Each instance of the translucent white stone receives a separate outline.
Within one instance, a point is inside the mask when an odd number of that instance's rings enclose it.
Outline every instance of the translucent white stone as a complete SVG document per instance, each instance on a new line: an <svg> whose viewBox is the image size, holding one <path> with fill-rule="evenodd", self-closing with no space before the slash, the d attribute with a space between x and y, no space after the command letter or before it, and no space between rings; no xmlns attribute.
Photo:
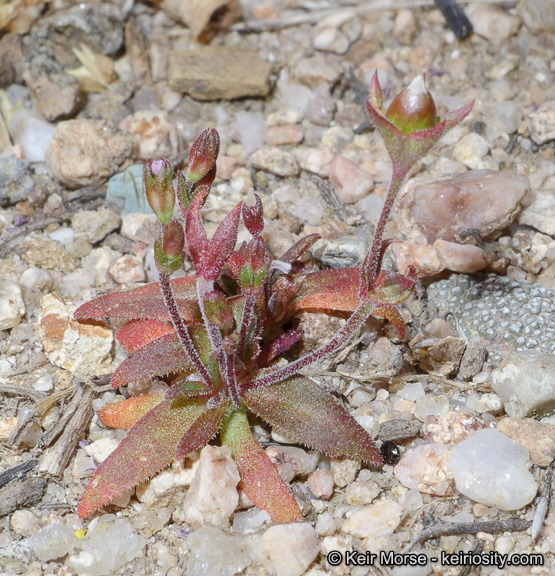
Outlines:
<svg viewBox="0 0 555 576"><path fill-rule="evenodd" d="M187 540L188 552L187 569L187 576L232 576L241 572L253 561L247 542L244 537L232 536L227 535L220 529L212 527L203 527L188 535Z"/></svg>
<svg viewBox="0 0 555 576"><path fill-rule="evenodd" d="M80 551L76 554L70 556L66 563L69 566L79 574L86 574L94 576L107 576L114 573L125 564L136 558L140 554L146 543L143 537L139 536L134 528L128 521L113 515L106 515L92 521L87 534L76 546Z"/></svg>
<svg viewBox="0 0 555 576"><path fill-rule="evenodd" d="M528 450L497 430L485 429L477 432L451 449L450 463L458 491L479 503L505 510L517 510L528 504L535 497L538 487L527 467L530 462Z"/></svg>
<svg viewBox="0 0 555 576"><path fill-rule="evenodd" d="M319 549L314 529L309 523L293 523L291 524L274 526L268 529L262 536L258 548L259 559L269 572L277 576L301 576L319 553ZM283 554L286 549L287 553Z"/></svg>
<svg viewBox="0 0 555 576"><path fill-rule="evenodd" d="M236 115L236 122L240 140L247 155L249 155L260 147L264 143L266 132L265 120L263 115L259 113L248 112L244 111L239 111Z"/></svg>
<svg viewBox="0 0 555 576"><path fill-rule="evenodd" d="M70 552L72 548L78 541L74 533L69 527L59 524L53 524L43 528L32 535L29 539L29 543L34 553L40 560L44 562L61 558Z"/></svg>

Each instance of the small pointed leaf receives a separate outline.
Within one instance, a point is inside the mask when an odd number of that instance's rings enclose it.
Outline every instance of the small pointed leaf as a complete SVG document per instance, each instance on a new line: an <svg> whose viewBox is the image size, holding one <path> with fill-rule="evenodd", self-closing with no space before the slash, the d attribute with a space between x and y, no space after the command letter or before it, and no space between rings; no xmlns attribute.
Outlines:
<svg viewBox="0 0 555 576"><path fill-rule="evenodd" d="M207 444L217 433L220 428L229 406L229 401L226 399L221 399L217 405L204 411L197 419L180 441L177 448L176 455L176 459L180 460L189 455L199 447Z"/></svg>

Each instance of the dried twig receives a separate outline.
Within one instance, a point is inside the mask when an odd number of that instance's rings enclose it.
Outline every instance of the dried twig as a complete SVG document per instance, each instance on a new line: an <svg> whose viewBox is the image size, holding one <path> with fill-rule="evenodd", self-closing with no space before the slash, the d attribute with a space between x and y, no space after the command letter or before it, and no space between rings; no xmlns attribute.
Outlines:
<svg viewBox="0 0 555 576"><path fill-rule="evenodd" d="M544 523L548 511L551 495L553 473L553 469L555 465L555 461L553 461L549 467L546 473L541 491L540 498L537 505L536 512L533 519L532 526L532 539L535 541Z"/></svg>
<svg viewBox="0 0 555 576"><path fill-rule="evenodd" d="M0 394L14 395L19 396L23 396L37 403L41 402L47 398L46 394L32 389L28 387L12 384L3 379L0 379Z"/></svg>
<svg viewBox="0 0 555 576"><path fill-rule="evenodd" d="M5 471L0 474L0 489L14 479L22 476L31 470L38 465L38 460L30 460L28 461L13 467Z"/></svg>
<svg viewBox="0 0 555 576"><path fill-rule="evenodd" d="M529 528L533 522L519 518L514 517L506 520L499 521L459 523L453 522L438 521L428 528L424 530L406 546L403 552L405 553L411 550L417 544L432 538L437 538L444 535L452 535L475 534L479 532L493 533L523 531Z"/></svg>
<svg viewBox="0 0 555 576"><path fill-rule="evenodd" d="M83 436L86 429L93 415L92 400L94 391L91 387L87 386L82 388L82 393L80 396L80 401L74 413L57 442L50 448L44 452L41 458L39 468L39 472L46 472L54 476L59 476L65 468L79 441Z"/></svg>
<svg viewBox="0 0 555 576"><path fill-rule="evenodd" d="M38 477L29 477L4 488L1 493L0 500L0 518L12 513L16 510L32 506L41 500L45 490L47 482L46 478Z"/></svg>

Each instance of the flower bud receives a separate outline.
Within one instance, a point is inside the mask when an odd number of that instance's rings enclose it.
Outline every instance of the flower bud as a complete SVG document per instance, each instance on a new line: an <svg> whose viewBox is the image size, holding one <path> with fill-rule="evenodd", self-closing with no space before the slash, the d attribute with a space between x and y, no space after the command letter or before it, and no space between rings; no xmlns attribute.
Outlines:
<svg viewBox="0 0 555 576"><path fill-rule="evenodd" d="M182 226L177 220L171 220L169 223L162 226L160 233L155 243L155 259L158 269L167 274L171 274L181 268L183 264L183 252L185 240L185 234Z"/></svg>
<svg viewBox="0 0 555 576"><path fill-rule="evenodd" d="M220 141L218 132L213 128L206 130L200 134L193 144L190 152L188 165L185 178L192 182L196 182L203 178L215 165L219 153Z"/></svg>
<svg viewBox="0 0 555 576"><path fill-rule="evenodd" d="M427 89L425 82L425 78L421 76L417 76L408 87L403 90L394 98L385 115L404 136L416 131L432 128L438 124L440 120L437 116L435 104L432 96Z"/></svg>
<svg viewBox="0 0 555 576"><path fill-rule="evenodd" d="M231 307L227 301L226 297L222 293L215 291L211 291L205 295L204 302L205 310L208 318L211 323L226 331L230 331L234 326L235 321Z"/></svg>
<svg viewBox="0 0 555 576"><path fill-rule="evenodd" d="M162 224L167 224L172 218L175 202L175 193L172 182L173 176L173 170L170 163L163 159L159 159L150 162L146 162L144 168L144 177L145 189L148 201L154 213Z"/></svg>

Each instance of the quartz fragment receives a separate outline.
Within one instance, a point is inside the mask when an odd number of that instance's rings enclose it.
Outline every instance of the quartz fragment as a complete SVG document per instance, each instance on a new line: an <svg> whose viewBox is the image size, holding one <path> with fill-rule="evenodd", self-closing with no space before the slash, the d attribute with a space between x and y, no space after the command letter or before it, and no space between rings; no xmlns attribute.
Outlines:
<svg viewBox="0 0 555 576"><path fill-rule="evenodd" d="M133 526L126 520L110 514L95 519L90 523L88 531L84 538L77 543L78 552L70 556L66 563L78 574L85 574L95 576L108 576L114 573L125 564L136 558L141 552L145 545L144 537L139 536Z"/></svg>
<svg viewBox="0 0 555 576"><path fill-rule="evenodd" d="M19 325L23 316L25 315L26 311L22 296L21 289L17 283L7 278L0 278L0 330L5 330L13 328Z"/></svg>
<svg viewBox="0 0 555 576"><path fill-rule="evenodd" d="M329 469L325 468L320 468L311 473L308 478L308 486L316 498L320 498L326 500L330 498L333 493L334 485L333 475Z"/></svg>
<svg viewBox="0 0 555 576"><path fill-rule="evenodd" d="M258 547L258 556L260 561L271 574L277 576L301 576L316 557L319 551L316 535L312 526L307 523L293 523L274 526L265 531L260 540Z"/></svg>
<svg viewBox="0 0 555 576"><path fill-rule="evenodd" d="M551 415L555 409L555 356L534 351L528 350L511 354L506 360L502 361L498 368L492 374L492 387L502 400L507 414L513 418L524 418L534 416L541 417Z"/></svg>
<svg viewBox="0 0 555 576"><path fill-rule="evenodd" d="M353 513L342 526L342 531L358 538L369 538L393 533L401 521L405 514L403 507L396 502L389 500L380 500Z"/></svg>
<svg viewBox="0 0 555 576"><path fill-rule="evenodd" d="M72 530L66 526L59 524L53 524L43 528L36 532L29 538L29 542L35 554L41 561L45 562L63 557L71 551L73 547L77 542L77 538Z"/></svg>
<svg viewBox="0 0 555 576"><path fill-rule="evenodd" d="M527 193L522 202L523 209L518 215L517 220L520 224L532 226L541 232L555 237L555 189L544 189L542 190L534 190Z"/></svg>
<svg viewBox="0 0 555 576"><path fill-rule="evenodd" d="M237 506L239 499L236 487L240 479L236 464L231 457L231 451L227 446L217 447L207 445L201 452L199 465L185 499L183 506L183 516L187 523L194 527L198 527L207 524L224 528L228 526L230 517Z"/></svg>
<svg viewBox="0 0 555 576"><path fill-rule="evenodd" d="M135 157L143 159L173 156L177 153L179 145L179 134L176 127L171 121L167 113L159 111L138 111L131 116L129 116L122 121L119 126L121 130L129 132L134 135L134 151Z"/></svg>
<svg viewBox="0 0 555 576"><path fill-rule="evenodd" d="M443 444L433 443L420 445L406 451L394 469L395 477L406 487L421 492L443 496L453 494L453 475L448 465L449 457L449 448Z"/></svg>
<svg viewBox="0 0 555 576"><path fill-rule="evenodd" d="M496 46L500 46L507 42L510 37L514 35L520 26L520 21L518 17L510 14L505 10L500 7L490 4L472 4L466 11L475 33L485 38Z"/></svg>
<svg viewBox="0 0 555 576"><path fill-rule="evenodd" d="M250 158L250 162L255 168L267 171L282 177L293 176L299 174L299 167L296 160L292 154L276 147L262 147L253 153Z"/></svg>
<svg viewBox="0 0 555 576"><path fill-rule="evenodd" d="M371 177L352 162L342 155L338 155L331 164L330 169L330 178L336 185L336 192L339 200L344 203L355 203L368 195L374 184Z"/></svg>
<svg viewBox="0 0 555 576"><path fill-rule="evenodd" d="M133 138L130 134L120 132L100 121L79 119L62 122L56 127L56 131L46 151L46 163L58 181L72 188L76 188L87 185L98 184L116 172L117 168L132 154Z"/></svg>
<svg viewBox="0 0 555 576"><path fill-rule="evenodd" d="M517 214L521 201L531 185L526 177L511 171L494 172L489 170L478 170L431 183L419 181L415 179L409 181L400 193L398 204L399 223L401 230L412 236L423 235L431 244L439 239L451 242L456 241L459 234L469 229L477 229L482 236L486 236L509 225ZM435 206L432 211L429 206Z"/></svg>
<svg viewBox="0 0 555 576"><path fill-rule="evenodd" d="M539 487L528 469L529 453L526 448L494 429L484 429L477 432L451 449L450 465L458 491L477 502L504 510L518 510L532 501Z"/></svg>
<svg viewBox="0 0 555 576"><path fill-rule="evenodd" d="M252 562L250 547L247 540L241 536L232 536L228 535L218 528L205 526L189 534L187 538L188 557L187 562L187 576L232 576L241 572Z"/></svg>
<svg viewBox="0 0 555 576"><path fill-rule="evenodd" d="M110 356L113 339L112 331L108 328L99 324L88 324L72 320L75 307L65 304L59 297L49 294L41 299L41 313L39 319L39 334L46 355L51 363L75 374L96 375L99 369L101 373L109 371L105 367L103 371L101 366Z"/></svg>
<svg viewBox="0 0 555 576"><path fill-rule="evenodd" d="M531 136L536 144L543 144L554 139L555 139L555 100L548 100L542 104L534 111L528 114L528 122L531 132Z"/></svg>
<svg viewBox="0 0 555 576"><path fill-rule="evenodd" d="M72 225L75 232L78 236L84 236L92 245L100 241L111 232L117 229L121 223L121 219L118 214L106 208L96 210L80 210L72 217Z"/></svg>
<svg viewBox="0 0 555 576"><path fill-rule="evenodd" d="M184 488L190 486L194 476L198 462L198 460L193 467L183 469L180 465L175 465L170 469L163 471L148 481L137 486L136 491L137 499L147 507L173 506L177 507L182 506L185 492ZM181 522L181 511L177 510L176 514Z"/></svg>

